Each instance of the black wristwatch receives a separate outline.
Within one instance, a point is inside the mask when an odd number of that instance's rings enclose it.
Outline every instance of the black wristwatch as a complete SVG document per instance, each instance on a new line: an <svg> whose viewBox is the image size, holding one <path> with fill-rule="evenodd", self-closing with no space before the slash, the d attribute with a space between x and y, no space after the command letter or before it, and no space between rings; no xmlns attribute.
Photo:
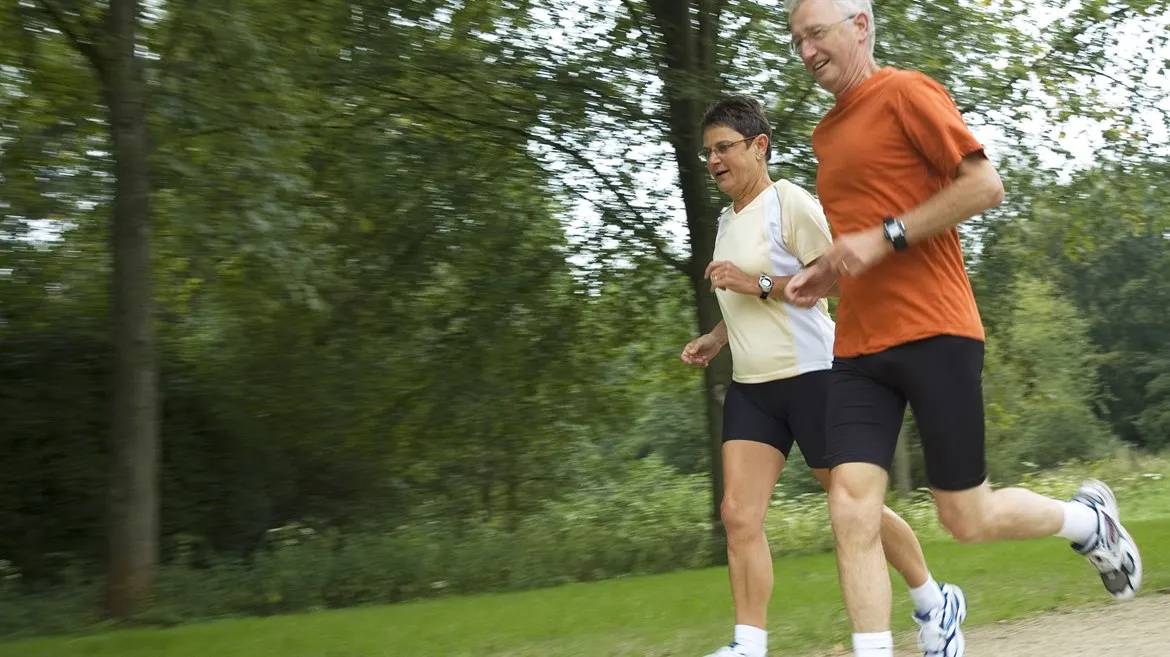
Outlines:
<svg viewBox="0 0 1170 657"><path fill-rule="evenodd" d="M761 274L758 279L758 283L761 290L760 299L767 299L773 287L773 279L766 274Z"/></svg>
<svg viewBox="0 0 1170 657"><path fill-rule="evenodd" d="M902 251L908 248L904 224L899 220L893 217L885 217L883 224L883 228L885 237L892 245L895 251Z"/></svg>

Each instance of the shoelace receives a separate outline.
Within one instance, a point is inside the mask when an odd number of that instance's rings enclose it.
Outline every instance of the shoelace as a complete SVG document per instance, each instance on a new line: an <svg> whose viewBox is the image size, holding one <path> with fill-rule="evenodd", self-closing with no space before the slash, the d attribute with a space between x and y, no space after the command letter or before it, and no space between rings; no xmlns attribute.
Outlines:
<svg viewBox="0 0 1170 657"><path fill-rule="evenodd" d="M923 621L920 627L918 635L919 643L921 649L928 652L940 652L944 650L946 646L946 632L940 625L941 623L940 618L942 614L942 609L938 609L932 611Z"/></svg>
<svg viewBox="0 0 1170 657"><path fill-rule="evenodd" d="M949 595L944 598L943 606L933 609L925 618L915 615L920 621L918 640L920 648L926 652L941 653L946 649L948 633L942 622L946 619L947 610L956 604L955 600Z"/></svg>

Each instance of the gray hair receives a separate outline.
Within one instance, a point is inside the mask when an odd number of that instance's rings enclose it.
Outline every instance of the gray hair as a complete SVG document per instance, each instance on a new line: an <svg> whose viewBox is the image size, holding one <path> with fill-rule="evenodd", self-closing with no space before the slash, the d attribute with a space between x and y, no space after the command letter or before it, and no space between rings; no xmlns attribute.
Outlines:
<svg viewBox="0 0 1170 657"><path fill-rule="evenodd" d="M863 14L867 16L869 24L869 29L867 37L867 43L871 57L873 55L876 41L876 28L872 6L872 2L868 0L833 0L834 4L843 16ZM785 5L789 16L802 4L808 0L786 0Z"/></svg>

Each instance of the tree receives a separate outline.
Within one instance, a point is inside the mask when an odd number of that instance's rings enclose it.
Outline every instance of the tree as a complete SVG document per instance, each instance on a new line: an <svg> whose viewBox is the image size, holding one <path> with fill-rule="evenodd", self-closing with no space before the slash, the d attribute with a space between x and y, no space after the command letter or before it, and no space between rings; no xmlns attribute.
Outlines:
<svg viewBox="0 0 1170 657"><path fill-rule="evenodd" d="M786 16L771 3L742 0L624 0L569 9L551 0L502 8L487 1L465 3L449 23L463 44L487 39L497 74L491 84L449 70L443 72L493 108L491 116L414 91L414 100L434 113L478 127L486 134L525 134L540 163L579 174L565 189L597 207L602 222L595 239L614 238L625 249L653 253L684 277L694 304L698 331L709 331L719 320L718 307L702 274L713 250L716 211L720 204L695 154L702 140L698 124L706 106L725 92L742 92L762 99L771 111L777 155L775 171L813 190L815 164L807 137L830 102L785 48ZM944 82L973 124L1001 127L1011 138L1022 134L1015 121L1046 112L1059 120L1086 108L1070 84L1117 74L1103 67L1119 36L1109 28L1165 7L1165 3L1135 2L1116 7L1090 2L1035 36L1025 29L1031 6L1009 2L974 4L960 0L926 3L902 0L880 7L877 57L882 62L924 71ZM717 523L721 495L720 434L721 392L731 376L726 356L703 372L712 483L712 514ZM679 209L662 190L645 190L643 174L670 166L683 203ZM678 209L685 213L686 256L669 247L664 228ZM1054 107L1036 93L1032 75L1042 80L1041 91L1059 99ZM539 127L520 128L532 114L543 117ZM559 39L532 38L533 31L557 33ZM1141 96L1140 84L1129 84L1127 94ZM525 66L515 66L521 53Z"/></svg>
<svg viewBox="0 0 1170 657"><path fill-rule="evenodd" d="M106 611L115 618L125 618L141 608L150 597L158 555L158 467L159 453L158 410L150 239L150 183L148 167L148 139L143 72L136 48L139 7L137 0L110 0L107 7L86 3L67 13L52 0L37 0L46 18L90 65L100 84L101 99L106 109L113 163L114 199L110 230L113 258L113 358L110 439L111 469L109 496L108 555Z"/></svg>
<svg viewBox="0 0 1170 657"><path fill-rule="evenodd" d="M975 277L982 310L993 335L1013 330L1017 282L1023 276L1052 281L1061 294L1072 302L1088 323L1090 338L1100 353L1099 405L1094 408L1118 437L1136 445L1158 446L1166 438L1157 418L1166 408L1159 378L1166 371L1163 350L1167 306L1161 300L1169 294L1163 273L1170 264L1170 249L1165 238L1170 201L1161 182L1166 177L1167 163L1164 156L1152 154L1107 159L1063 182L1050 173L1035 168L1010 174L1014 208L1005 216L988 223L982 237L984 247Z"/></svg>
<svg viewBox="0 0 1170 657"><path fill-rule="evenodd" d="M1115 443L1107 427L1093 412L1098 398L1097 369L1099 358L1089 338L1089 325L1070 302L1058 295L1052 283L1021 274L1013 290L1014 310L1009 328L988 341L985 391L987 402L987 452L991 477L998 481L1010 481L1029 469L1049 468L1071 458L1098 458L1110 454Z"/></svg>

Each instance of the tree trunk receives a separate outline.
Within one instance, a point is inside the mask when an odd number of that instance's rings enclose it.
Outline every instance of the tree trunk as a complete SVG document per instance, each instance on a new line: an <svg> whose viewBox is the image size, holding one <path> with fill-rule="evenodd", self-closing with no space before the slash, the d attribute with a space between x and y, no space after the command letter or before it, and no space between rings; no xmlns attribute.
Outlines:
<svg viewBox="0 0 1170 657"><path fill-rule="evenodd" d="M687 272L694 292L698 325L701 332L710 332L721 320L717 302L703 274L713 252L716 233L716 211L708 187L708 176L696 154L702 146L702 135L699 124L707 105L715 100L721 88L715 57L720 9L709 7L709 2L692 3L679 0L651 0L648 4L662 40L663 88L668 107L669 136L675 153L683 199L686 210L691 256ZM722 438L721 425L723 395L730 378L730 359L723 355L709 366L704 374L712 490L712 520L717 542L713 557L718 561L725 559L719 509L723 490L721 451Z"/></svg>
<svg viewBox="0 0 1170 657"><path fill-rule="evenodd" d="M114 618L125 618L140 610L149 600L154 582L158 548L158 464L159 456L157 378L153 330L152 270L150 256L149 187L147 160L147 133L142 71L135 52L138 0L110 0L108 11L106 62L102 69L102 87L108 109L113 148L115 183L112 239L113 261L113 335L114 349L111 442L111 469L106 612Z"/></svg>

